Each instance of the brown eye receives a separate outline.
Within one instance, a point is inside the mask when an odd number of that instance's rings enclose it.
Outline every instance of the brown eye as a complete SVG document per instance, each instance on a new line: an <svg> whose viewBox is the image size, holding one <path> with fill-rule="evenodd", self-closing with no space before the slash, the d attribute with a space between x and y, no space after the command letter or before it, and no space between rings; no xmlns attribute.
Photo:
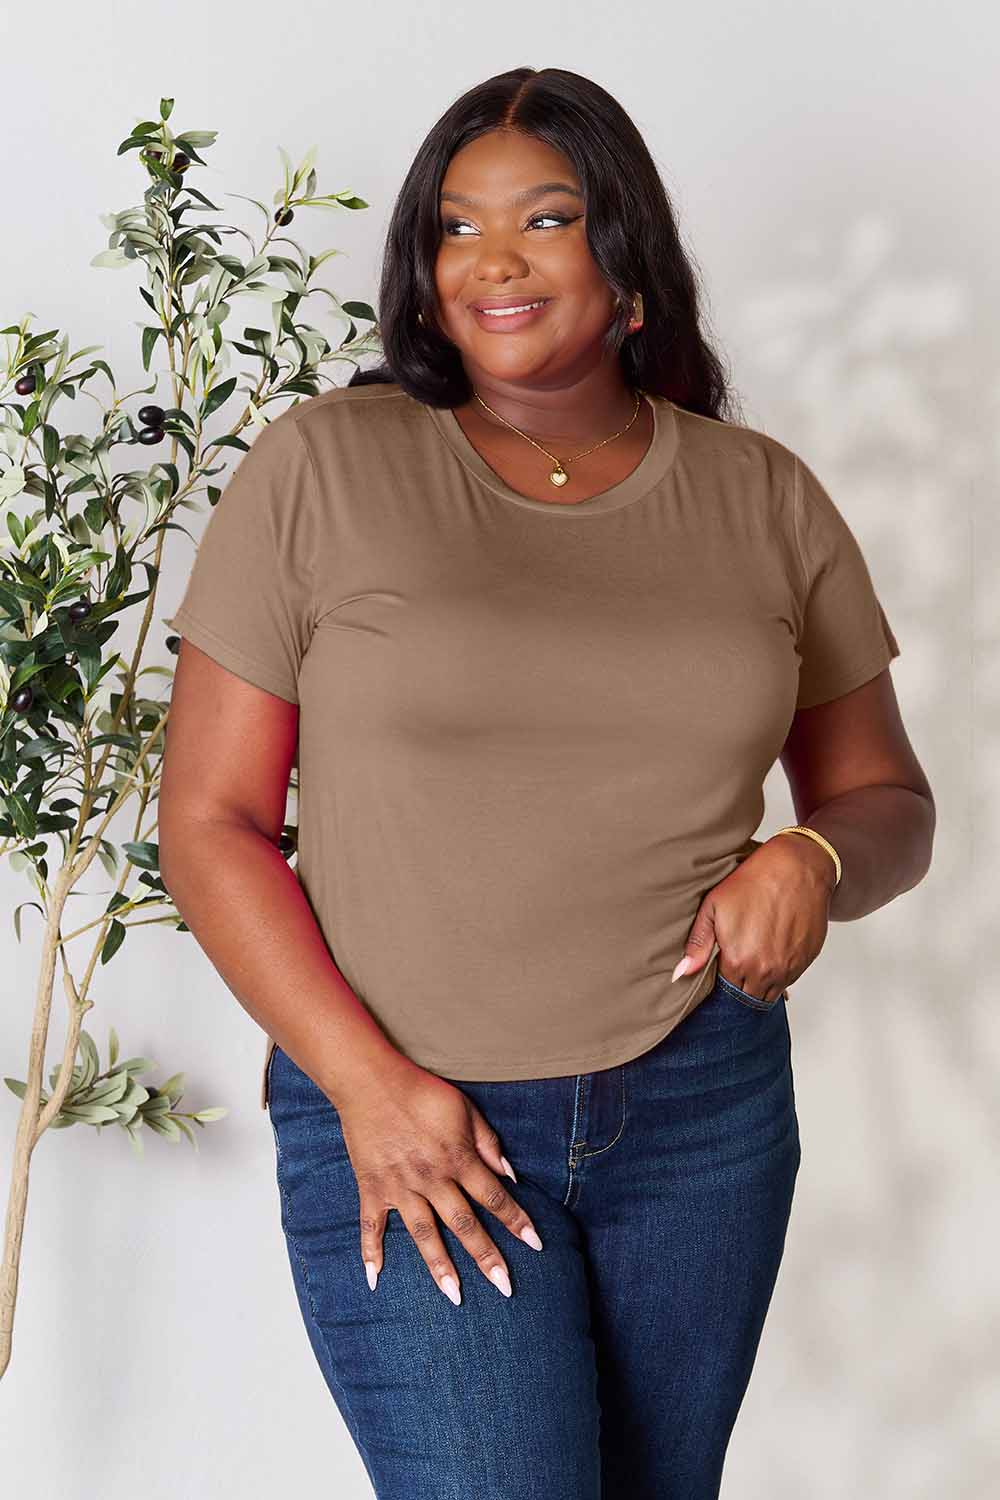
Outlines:
<svg viewBox="0 0 1000 1500"><path fill-rule="evenodd" d="M576 220L561 215L544 213L535 215L528 222L529 226L543 220L547 220L559 226L566 225ZM454 230L467 224L466 220L448 219L443 222L442 228L446 235L452 235Z"/></svg>

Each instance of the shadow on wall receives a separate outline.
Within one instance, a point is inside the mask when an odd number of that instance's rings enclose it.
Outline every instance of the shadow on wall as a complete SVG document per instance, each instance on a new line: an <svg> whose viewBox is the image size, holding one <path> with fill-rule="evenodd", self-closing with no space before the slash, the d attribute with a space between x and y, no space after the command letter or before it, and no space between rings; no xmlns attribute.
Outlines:
<svg viewBox="0 0 1000 1500"><path fill-rule="evenodd" d="M794 1494L804 1455L828 1452L836 1461L811 1468L811 1500L843 1500L844 1493L978 1500L987 1493L991 1414L1000 1408L1000 1302L987 1261L1000 1223L984 1224L984 1206L995 1199L995 1144L1000 1138L996 1061L1000 1024L986 934L996 910L997 746L1000 613L992 581L998 576L996 424L983 419L999 394L984 318L975 314L972 290L947 272L906 271L909 248L884 214L873 211L831 241L819 232L803 232L761 288L744 297L730 342L738 385L769 413L767 429L806 460L823 481L858 537L903 654L891 669L907 727L934 789L938 810L934 863L921 886L860 923L834 924L814 973L803 976L789 1002L803 1155L782 1278L787 1334L772 1339L772 1357L782 1368L782 1417L766 1459L770 1494ZM791 805L780 765L766 791ZM744 396L747 423L764 428Z"/></svg>

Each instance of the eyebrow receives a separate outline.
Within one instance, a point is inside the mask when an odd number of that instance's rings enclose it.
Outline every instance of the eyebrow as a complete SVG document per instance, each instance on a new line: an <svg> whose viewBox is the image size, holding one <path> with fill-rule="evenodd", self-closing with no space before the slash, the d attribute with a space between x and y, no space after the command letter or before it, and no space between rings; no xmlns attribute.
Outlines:
<svg viewBox="0 0 1000 1500"><path fill-rule="evenodd" d="M550 194L563 193L582 199L583 195L578 189L567 183L555 181L538 184L514 194L509 201L511 206L516 206ZM448 201L465 206L481 207L483 200L453 192L442 191L440 197L442 202Z"/></svg>

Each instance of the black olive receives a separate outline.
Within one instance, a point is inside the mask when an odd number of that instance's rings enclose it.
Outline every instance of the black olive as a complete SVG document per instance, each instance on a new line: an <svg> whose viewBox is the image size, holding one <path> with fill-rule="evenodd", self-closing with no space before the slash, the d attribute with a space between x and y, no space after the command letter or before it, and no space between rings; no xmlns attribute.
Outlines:
<svg viewBox="0 0 1000 1500"><path fill-rule="evenodd" d="M23 685L8 699L9 706L18 712L26 712L32 705L34 700L32 690L29 685Z"/></svg>
<svg viewBox="0 0 1000 1500"><path fill-rule="evenodd" d="M31 395L35 390L37 384L36 377L32 372L19 378L15 385L15 390L18 395Z"/></svg>
<svg viewBox="0 0 1000 1500"><path fill-rule="evenodd" d="M140 408L137 415L139 423L145 426L157 427L162 426L165 414L162 408L154 404L149 404Z"/></svg>
<svg viewBox="0 0 1000 1500"><path fill-rule="evenodd" d="M288 208L282 208L277 210L274 216L275 222L280 225L286 225L291 222L294 216L293 211Z"/></svg>
<svg viewBox="0 0 1000 1500"><path fill-rule="evenodd" d="M142 427L137 434L137 440L144 445L151 445L160 442L165 436L163 427Z"/></svg>
<svg viewBox="0 0 1000 1500"><path fill-rule="evenodd" d="M75 602L68 608L67 613L69 619L76 622L85 618L90 613L92 606L91 602L87 600L80 600Z"/></svg>

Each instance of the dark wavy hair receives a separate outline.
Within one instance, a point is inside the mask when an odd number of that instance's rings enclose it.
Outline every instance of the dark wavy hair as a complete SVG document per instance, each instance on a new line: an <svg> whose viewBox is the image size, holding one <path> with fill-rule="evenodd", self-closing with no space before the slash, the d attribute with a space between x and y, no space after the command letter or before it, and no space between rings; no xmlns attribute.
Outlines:
<svg viewBox="0 0 1000 1500"><path fill-rule="evenodd" d="M451 156L473 139L496 129L517 130L541 140L568 156L577 171L584 194L588 243L592 256L611 289L623 299L605 336L606 347L617 352L627 385L664 396L687 410L720 420L741 421L726 372L703 331L699 284L691 259L682 248L673 207L642 136L622 106L599 85L574 71L520 67L494 76L466 91L446 110L421 143L395 203L384 246L378 298L378 324L383 360L377 367L356 370L349 385L395 381L413 398L434 407L456 407L474 394L458 347L437 328L435 267L440 241L439 191ZM643 296L643 327L630 335L627 328L635 292Z"/></svg>

